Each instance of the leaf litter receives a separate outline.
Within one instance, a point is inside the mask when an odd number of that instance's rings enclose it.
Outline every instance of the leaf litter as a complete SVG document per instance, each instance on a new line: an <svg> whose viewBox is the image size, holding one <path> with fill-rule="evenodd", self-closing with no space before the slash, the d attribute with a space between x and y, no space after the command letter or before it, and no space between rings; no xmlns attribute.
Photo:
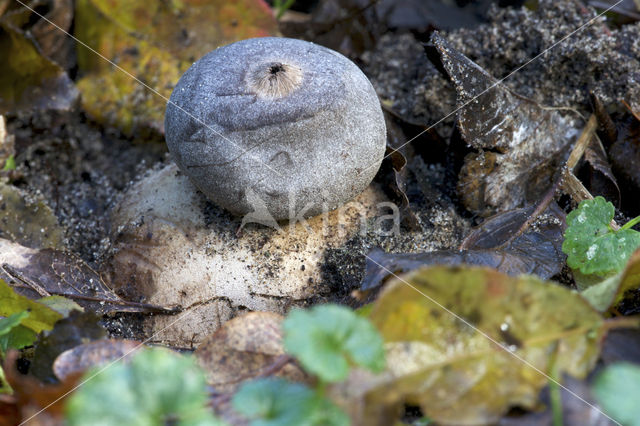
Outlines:
<svg viewBox="0 0 640 426"><path fill-rule="evenodd" d="M518 214L514 213L518 210L508 210L507 213L512 213L514 218L520 218L520 222L518 223L523 223L521 219L522 217L522 213ZM524 223L527 223L528 219L524 218ZM522 25L528 25L528 23L525 19L525 23ZM517 220L513 220L514 224L515 223L519 222ZM488 225L486 229L492 229ZM499 152L495 154L503 154ZM487 56L488 59L492 56ZM543 195L546 192L542 191ZM483 33L482 30L479 32ZM497 75L501 75L499 74L494 74ZM509 216L505 216L505 218L507 217ZM503 234L503 236L505 235L507 234ZM412 159L407 159L410 160Z"/></svg>

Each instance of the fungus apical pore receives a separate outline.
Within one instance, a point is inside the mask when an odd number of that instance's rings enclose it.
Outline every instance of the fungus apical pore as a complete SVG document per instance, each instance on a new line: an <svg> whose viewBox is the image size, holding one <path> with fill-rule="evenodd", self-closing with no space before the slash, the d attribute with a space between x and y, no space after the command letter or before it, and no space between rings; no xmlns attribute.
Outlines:
<svg viewBox="0 0 640 426"><path fill-rule="evenodd" d="M166 110L165 127L167 145L178 166L207 197L220 206L238 215L259 211L277 220L312 216L338 207L360 193L373 179L383 158L386 144L386 129L379 100L370 82L355 64L337 52L305 41L283 38L257 38L237 42L214 50L193 64L181 78L172 94Z"/></svg>

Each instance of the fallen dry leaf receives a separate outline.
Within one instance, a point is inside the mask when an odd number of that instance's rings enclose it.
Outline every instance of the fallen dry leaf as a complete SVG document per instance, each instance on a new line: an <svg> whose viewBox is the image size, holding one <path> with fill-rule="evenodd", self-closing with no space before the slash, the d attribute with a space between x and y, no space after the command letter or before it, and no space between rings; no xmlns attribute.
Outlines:
<svg viewBox="0 0 640 426"><path fill-rule="evenodd" d="M445 264L450 265L464 264L491 267L509 275L534 274L543 279L548 279L561 271L566 258L561 249L564 227L564 215L555 204L540 217L536 218L531 224L527 224L535 208L518 209L498 214L486 220L466 237L460 250L444 250L422 253L386 253L380 249L369 252L366 264L365 276L361 285L361 290L369 290L378 286L392 273L405 273L429 265Z"/></svg>
<svg viewBox="0 0 640 426"><path fill-rule="evenodd" d="M21 7L7 11L0 18L0 49L3 53L3 71L0 75L0 113L22 111L53 109L60 110L66 110L72 107L78 96L78 91L62 67L44 56L40 48L33 40L32 36L21 29L23 25L29 22L33 15L28 9Z"/></svg>
<svg viewBox="0 0 640 426"><path fill-rule="evenodd" d="M10 184L0 183L0 222L2 226L0 230L0 238L8 239L31 248L59 248L63 247L64 230L58 223L57 217L43 199L34 198L26 192Z"/></svg>
<svg viewBox="0 0 640 426"><path fill-rule="evenodd" d="M63 424L64 405L67 397L79 381L81 375L71 375L61 383L53 385L46 385L32 376L20 374L15 367L19 352L11 351L4 360L3 367L7 380L15 393L11 396L0 400L0 413L10 413L17 422L10 422L2 423L6 420L4 416L0 416L0 425L29 424L39 426L54 426Z"/></svg>
<svg viewBox="0 0 640 426"><path fill-rule="evenodd" d="M281 324L284 319L281 315L269 312L252 312L228 321L213 334L206 338L195 351L195 355L201 366L206 370L208 383L220 393L233 393L243 381L269 375L283 377L293 381L305 381L309 379L284 351Z"/></svg>
<svg viewBox="0 0 640 426"><path fill-rule="evenodd" d="M554 177L569 153L569 149L579 134L581 121L575 113L553 108L546 108L509 90L476 64L450 46L438 33L434 33L432 41L440 53L443 65L453 81L458 95L457 104L460 109L458 117L460 131L465 141L479 152L467 155L459 176L458 191L466 208L475 213L485 216L536 203L552 185Z"/></svg>
<svg viewBox="0 0 640 426"><path fill-rule="evenodd" d="M102 314L114 312L158 312L173 313L172 309L158 306L124 300L117 295L106 285L101 276L81 259L72 253L49 248L39 250L31 249L16 243L0 238L0 278L4 277L17 292L33 299L53 295L65 297L74 301L87 310Z"/></svg>
<svg viewBox="0 0 640 426"><path fill-rule="evenodd" d="M133 354L137 349L144 347L141 342L132 340L112 339L102 339L83 344L67 350L58 355L53 364L53 371L56 377L62 382L71 375L80 374L91 368L103 366L113 361L121 360L126 363L128 356Z"/></svg>

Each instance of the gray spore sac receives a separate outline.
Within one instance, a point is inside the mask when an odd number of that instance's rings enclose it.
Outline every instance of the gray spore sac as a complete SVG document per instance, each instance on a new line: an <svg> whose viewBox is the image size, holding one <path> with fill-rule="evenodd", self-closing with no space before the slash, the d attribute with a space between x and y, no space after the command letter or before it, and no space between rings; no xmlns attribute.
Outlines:
<svg viewBox="0 0 640 426"><path fill-rule="evenodd" d="M181 78L174 90L167 106L165 121L166 143L177 165L209 199L237 216L258 211L277 220L292 219L299 214L308 217L337 208L363 191L375 176L384 155L386 143L386 127L378 98L368 79L353 62L335 51L305 41L283 38L266 37L240 41L214 50L193 64ZM261 200L260 206L255 205L255 199Z"/></svg>

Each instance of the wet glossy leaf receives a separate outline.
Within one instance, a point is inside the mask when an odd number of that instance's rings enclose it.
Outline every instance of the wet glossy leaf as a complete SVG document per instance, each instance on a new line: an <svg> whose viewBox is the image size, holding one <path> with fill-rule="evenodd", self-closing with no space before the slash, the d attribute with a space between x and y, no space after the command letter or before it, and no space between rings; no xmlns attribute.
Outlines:
<svg viewBox="0 0 640 426"><path fill-rule="evenodd" d="M300 425L318 426L322 425L333 426L350 425L349 419L341 410L328 400L304 385L296 383L290 383L282 379L272 378L267 378L245 383L234 396L232 402L235 409L250 419L252 426L277 426Z"/></svg>
<svg viewBox="0 0 640 426"><path fill-rule="evenodd" d="M21 320L21 324L37 333L46 330L50 330L58 320L62 318L62 315L46 306L16 293L4 280L0 279L0 316L7 317L14 314L28 311L29 315Z"/></svg>
<svg viewBox="0 0 640 426"><path fill-rule="evenodd" d="M373 406L388 407L406 402L419 405L425 415L437 422L453 424L494 422L512 406L531 407L536 405L540 389L547 384L547 378L538 371L549 373L553 362L556 370L582 379L592 368L598 357L600 340L603 334L603 319L578 294L558 285L541 281L533 276L511 277L490 269L441 266L421 269L403 277L405 282L395 279L381 293L370 315L371 320L380 330L386 343L389 374L386 378L370 381L362 396L365 405L362 411L366 424L379 424L369 413ZM482 331L486 336L471 328L468 323ZM443 307L458 315L460 320L447 311ZM535 370L522 360L539 370Z"/></svg>
<svg viewBox="0 0 640 426"><path fill-rule="evenodd" d="M207 382L219 392L234 392L243 381L267 374L285 377L293 381L304 381L308 377L285 355L281 325L284 318L279 314L267 312L253 312L230 320L224 323L222 327L203 341L194 353L200 365L207 372Z"/></svg>
<svg viewBox="0 0 640 426"><path fill-rule="evenodd" d="M454 82L458 96L457 105L461 107L458 118L461 133L468 144L477 149L478 153L468 154L459 176L458 190L467 209L484 216L534 203L551 187L555 175L568 153L568 149L578 136L581 120L573 113L546 108L509 90L476 64L448 45L445 39L435 32L432 41L441 54L442 63Z"/></svg>
<svg viewBox="0 0 640 426"><path fill-rule="evenodd" d="M486 220L469 234L463 243L462 250L446 250L423 253L402 253L396 254L386 253L381 250L374 250L368 254L365 276L361 285L361 290L368 290L377 287L390 275L390 271L395 273L406 272L428 265L445 264L450 265L465 264L491 267L509 275L534 274L546 280L561 271L566 258L561 250L563 225L562 214L555 205L529 226L525 226L535 208L518 209L498 214Z"/></svg>
<svg viewBox="0 0 640 426"><path fill-rule="evenodd" d="M77 37L159 93L154 93L95 54L81 46L78 51L78 62L82 76L77 85L82 93L82 104L86 111L99 122L117 127L127 134L133 134L150 128L163 133L163 119L166 102L179 78L194 61L215 48L242 39L276 34L277 26L270 9L262 0L218 1L202 2L195 0L186 0L167 2L155 2L119 0L78 0L76 4L75 33Z"/></svg>
<svg viewBox="0 0 640 426"><path fill-rule="evenodd" d="M52 109L65 110L71 108L79 93L66 73L60 66L44 56L29 34L22 31L21 26L27 23L32 17L31 12L24 8L19 8L6 12L0 19L0 49L3 53L3 71L0 75L0 113L12 111L40 109Z"/></svg>
<svg viewBox="0 0 640 426"><path fill-rule="evenodd" d="M170 422L178 424L220 425L206 406L207 400L204 374L197 366L193 358L177 354L165 349L156 348L141 351L135 354L133 359L129 364L118 363L94 376L73 393L66 404L67 425L84 425L95 422L97 418L105 425L118 425L133 424L150 426ZM84 377L90 377L95 373L90 370Z"/></svg>
<svg viewBox="0 0 640 426"><path fill-rule="evenodd" d="M640 394L640 366L626 363L621 363L609 366L597 376L593 386L593 393L606 413L624 425L635 426L640 426L640 407L637 396Z"/></svg>
<svg viewBox="0 0 640 426"><path fill-rule="evenodd" d="M639 288L640 286L640 250L636 250L630 257L624 271L587 288L581 292L582 296L587 300L598 310L603 312L616 305L622 300L626 291Z"/></svg>
<svg viewBox="0 0 640 426"><path fill-rule="evenodd" d="M565 234L565 240L562 247L563 251L568 255L567 263L571 268L580 270L583 274L593 274L604 275L620 271L627 262L630 256L640 245L640 232L630 229L613 230L609 224L613 219L615 211L614 206L601 197L596 197L595 199L582 201L578 208L572 211L567 217L567 228Z"/></svg>
<svg viewBox="0 0 640 426"><path fill-rule="evenodd" d="M345 379L350 369L350 363L378 372L384 368L384 354L380 335L367 319L360 317L348 308L336 305L320 305L307 310L294 310L287 317L283 323L283 328L285 335L284 341L287 352L296 357L307 371L317 375L322 381L333 382Z"/></svg>

